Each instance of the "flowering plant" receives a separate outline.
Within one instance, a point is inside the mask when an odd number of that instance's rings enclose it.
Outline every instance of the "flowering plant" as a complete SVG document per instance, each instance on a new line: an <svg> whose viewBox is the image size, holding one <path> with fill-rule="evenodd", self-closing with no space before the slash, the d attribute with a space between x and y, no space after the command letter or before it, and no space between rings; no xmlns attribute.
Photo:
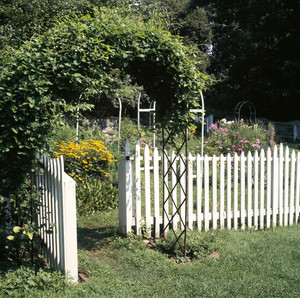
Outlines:
<svg viewBox="0 0 300 298"><path fill-rule="evenodd" d="M272 126L267 130L262 126L258 124L248 125L242 121L238 122L229 122L221 121L218 123L213 124L209 127L210 131L210 134L208 138L205 142L205 153L211 156L214 155L239 153L246 152L244 153L251 152L261 149L265 147L270 147L273 149L274 145L276 144L274 140L275 134L275 130Z"/></svg>
<svg viewBox="0 0 300 298"><path fill-rule="evenodd" d="M63 155L65 163L65 171L76 180L80 181L87 177L92 177L96 178L107 179L109 176L108 170L111 164L115 161L114 157L107 149L103 141L99 140L94 140L90 139L76 143L71 141L67 142L63 141L59 143L56 143L56 147L54 153L56 157Z"/></svg>

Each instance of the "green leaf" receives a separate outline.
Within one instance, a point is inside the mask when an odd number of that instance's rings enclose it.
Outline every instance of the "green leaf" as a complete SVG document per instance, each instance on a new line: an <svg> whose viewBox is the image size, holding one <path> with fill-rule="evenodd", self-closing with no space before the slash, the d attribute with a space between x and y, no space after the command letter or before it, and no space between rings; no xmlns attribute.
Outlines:
<svg viewBox="0 0 300 298"><path fill-rule="evenodd" d="M14 233L18 233L23 229L21 227L17 226L16 225L13 229Z"/></svg>
<svg viewBox="0 0 300 298"><path fill-rule="evenodd" d="M33 232L28 231L27 234L28 237L31 241L33 238Z"/></svg>

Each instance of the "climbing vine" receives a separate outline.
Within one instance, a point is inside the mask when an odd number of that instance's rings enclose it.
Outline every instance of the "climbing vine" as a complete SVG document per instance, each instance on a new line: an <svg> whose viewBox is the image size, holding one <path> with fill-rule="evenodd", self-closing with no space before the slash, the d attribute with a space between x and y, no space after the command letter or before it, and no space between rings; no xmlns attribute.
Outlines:
<svg viewBox="0 0 300 298"><path fill-rule="evenodd" d="M0 77L0 124L2 132L0 138L0 185L2 189L19 183L29 171L36 149L44 147L53 124L65 111L80 103L83 107L87 105L89 97L97 93L114 94L116 82L114 76L117 70L132 77L133 81L143 86L148 95L158 101L158 121L163 124L174 125L179 130L186 126L190 117L182 112L188 106L198 107L200 90L204 88L208 78L198 71L194 60L180 39L163 30L152 21L145 23L139 15L130 13L130 9L108 9L94 10L93 16L88 15L75 19L70 19L59 23L44 35L34 37L26 43L8 59L3 67Z"/></svg>

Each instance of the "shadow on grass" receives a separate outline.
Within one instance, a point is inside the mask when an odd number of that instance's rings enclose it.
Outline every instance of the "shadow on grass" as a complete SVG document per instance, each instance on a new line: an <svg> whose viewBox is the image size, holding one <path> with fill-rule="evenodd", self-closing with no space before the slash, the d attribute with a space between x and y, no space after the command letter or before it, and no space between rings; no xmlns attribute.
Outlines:
<svg viewBox="0 0 300 298"><path fill-rule="evenodd" d="M77 229L78 243L78 249L83 249L89 251L100 249L107 245L111 240L108 238L118 235L118 230L116 226L107 226L109 227L93 228L82 228L78 227Z"/></svg>

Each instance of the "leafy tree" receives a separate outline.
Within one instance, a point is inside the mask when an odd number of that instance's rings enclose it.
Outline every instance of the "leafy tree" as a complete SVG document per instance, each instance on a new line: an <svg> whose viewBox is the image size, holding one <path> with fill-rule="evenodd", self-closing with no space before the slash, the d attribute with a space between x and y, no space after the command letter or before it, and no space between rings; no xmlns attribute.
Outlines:
<svg viewBox="0 0 300 298"><path fill-rule="evenodd" d="M201 63L201 71L205 71L208 65L208 58L205 54L212 42L212 30L209 24L205 10L203 7L199 6L192 0L167 0L163 1L157 0L144 0L143 3L148 5L152 4L158 10L167 12L164 17L168 18L169 29L173 34L177 34L183 37L185 44L195 47L195 54L198 58L207 63Z"/></svg>
<svg viewBox="0 0 300 298"><path fill-rule="evenodd" d="M277 120L292 120L298 118L300 106L299 101L299 87L300 71L299 48L300 43L299 36L299 1L287 0L260 0L243 1L239 0L229 1L214 0L206 1L195 1L198 5L205 6L212 26L214 35L213 42L213 53L210 72L215 74L218 81L207 98L209 106L217 106L221 110L227 110L231 115L237 102L244 100L248 100L254 103L259 116Z"/></svg>
<svg viewBox="0 0 300 298"><path fill-rule="evenodd" d="M24 41L30 39L35 34L42 34L55 24L56 20L73 16L84 15L93 11L93 0L34 0L36 1L28 0L0 0L0 48L2 49L7 46L16 47L20 46Z"/></svg>
<svg viewBox="0 0 300 298"><path fill-rule="evenodd" d="M26 42L3 66L0 78L0 122L2 133L0 137L0 181L2 189L9 186L13 187L21 182L25 174L29 172L36 149L43 147L47 141L47 136L52 127L53 123L63 112L79 103L80 94L85 94L80 98L87 101L89 97L99 93L114 94L116 85L114 75L116 70L131 76L132 80L139 85L143 85L146 92L153 98L159 101L158 108L158 115L161 123L172 125L178 129L188 126L189 115L182 114L187 104L197 107L200 90L204 88L207 77L200 73L182 42L153 23L145 23L139 15L130 14L130 9L103 9L94 11L94 16L87 15L77 19L70 19L59 23L43 35L37 36Z"/></svg>

